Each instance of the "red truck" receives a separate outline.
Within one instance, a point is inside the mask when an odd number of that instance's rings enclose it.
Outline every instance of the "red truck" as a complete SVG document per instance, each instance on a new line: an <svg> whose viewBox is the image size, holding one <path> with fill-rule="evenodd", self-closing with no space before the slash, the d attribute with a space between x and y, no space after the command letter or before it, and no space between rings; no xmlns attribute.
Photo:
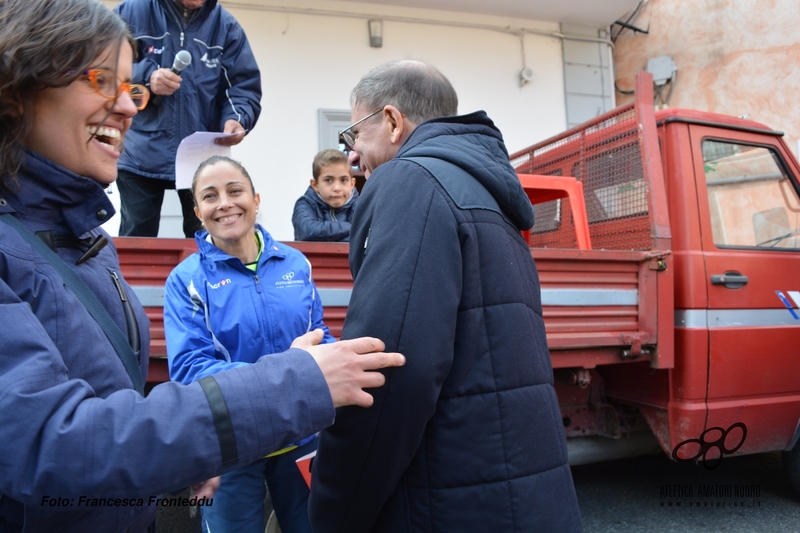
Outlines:
<svg viewBox="0 0 800 533"><path fill-rule="evenodd" d="M800 207L798 179L800 167L778 132L751 120L685 109L654 110L651 78L640 74L635 101L510 156L536 209L536 224L527 236L540 274L547 337L572 465L662 449L676 461L701 460L712 469L726 456L782 450L792 484L800 491L800 486L800 378ZM125 277L134 285L152 320L150 383L167 380L162 316L163 284L172 267L196 249L193 240L116 238ZM291 242L309 257L325 308L325 320L336 337L341 332L352 283L347 258L348 244Z"/></svg>

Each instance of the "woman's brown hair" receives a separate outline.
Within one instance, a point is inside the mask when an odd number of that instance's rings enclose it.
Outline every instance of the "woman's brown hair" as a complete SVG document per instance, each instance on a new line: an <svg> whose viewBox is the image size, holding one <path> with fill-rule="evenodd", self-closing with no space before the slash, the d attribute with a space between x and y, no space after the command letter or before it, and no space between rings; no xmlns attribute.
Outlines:
<svg viewBox="0 0 800 533"><path fill-rule="evenodd" d="M0 0L0 193L13 180L22 165L24 150L23 142L30 130L32 122L31 109L36 92L51 87L65 87L80 77L96 58L111 45L121 46L127 40L133 47L133 39L124 21L97 0Z"/></svg>

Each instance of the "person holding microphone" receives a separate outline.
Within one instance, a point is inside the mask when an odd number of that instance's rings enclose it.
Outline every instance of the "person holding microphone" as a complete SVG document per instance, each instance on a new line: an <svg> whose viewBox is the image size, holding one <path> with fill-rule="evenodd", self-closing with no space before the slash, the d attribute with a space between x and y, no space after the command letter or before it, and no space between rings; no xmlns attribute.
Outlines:
<svg viewBox="0 0 800 533"><path fill-rule="evenodd" d="M214 0L125 0L114 9L127 23L136 41L137 52L133 75L134 82L147 86L155 97L135 118L119 163L118 184L121 200L120 236L158 237L161 209L165 190L175 188L175 158L180 141L197 131L221 132L235 135L218 139L219 144L236 145L254 128L260 114L261 85L260 72L244 31L232 15ZM201 225L194 215L192 196L189 190L178 190L183 216L184 237L192 238ZM179 60L184 51L191 61ZM177 68L183 63L188 63L182 71Z"/></svg>
<svg viewBox="0 0 800 533"><path fill-rule="evenodd" d="M164 69L157 69L151 76L151 81L150 85L151 91L158 91L152 101L155 106L160 104L165 94L171 94L180 87L181 80L180 75L183 70L191 64L191 54L185 50L181 50L176 54L172 67L168 72L164 72ZM162 88L161 84L165 85Z"/></svg>

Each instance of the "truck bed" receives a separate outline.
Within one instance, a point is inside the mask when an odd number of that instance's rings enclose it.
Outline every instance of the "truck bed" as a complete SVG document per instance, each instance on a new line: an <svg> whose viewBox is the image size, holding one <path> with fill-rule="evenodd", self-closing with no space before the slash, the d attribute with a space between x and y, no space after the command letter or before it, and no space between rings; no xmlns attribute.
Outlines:
<svg viewBox="0 0 800 533"><path fill-rule="evenodd" d="M658 327L657 314L658 292L658 260L648 251L568 250L554 250L532 249L540 274L545 325L554 368L580 367L588 369L597 366L652 358L654 367L662 362L657 357ZM164 284L173 267L197 249L192 239L118 238L114 239L119 255L123 273L145 307L151 322L151 361L148 382L155 383L168 380L163 321ZM286 242L291 246L303 252L312 264L312 272L324 306L324 319L334 336L340 336L353 284L348 265L348 243Z"/></svg>

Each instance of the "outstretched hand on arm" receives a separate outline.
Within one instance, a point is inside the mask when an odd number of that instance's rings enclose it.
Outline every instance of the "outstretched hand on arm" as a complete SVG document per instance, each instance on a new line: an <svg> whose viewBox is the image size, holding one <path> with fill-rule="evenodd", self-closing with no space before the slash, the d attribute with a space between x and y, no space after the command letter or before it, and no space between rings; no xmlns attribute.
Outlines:
<svg viewBox="0 0 800 533"><path fill-rule="evenodd" d="M376 338L364 337L322 345L318 344L323 338L322 330L317 329L297 338L292 344L292 348L300 348L310 353L319 366L327 382L335 407L350 405L357 405L363 407L371 407L374 398L362 389L377 388L386 383L383 373L373 371L383 368L402 366L405 362L405 358L402 354L381 352L385 347L384 343Z"/></svg>

